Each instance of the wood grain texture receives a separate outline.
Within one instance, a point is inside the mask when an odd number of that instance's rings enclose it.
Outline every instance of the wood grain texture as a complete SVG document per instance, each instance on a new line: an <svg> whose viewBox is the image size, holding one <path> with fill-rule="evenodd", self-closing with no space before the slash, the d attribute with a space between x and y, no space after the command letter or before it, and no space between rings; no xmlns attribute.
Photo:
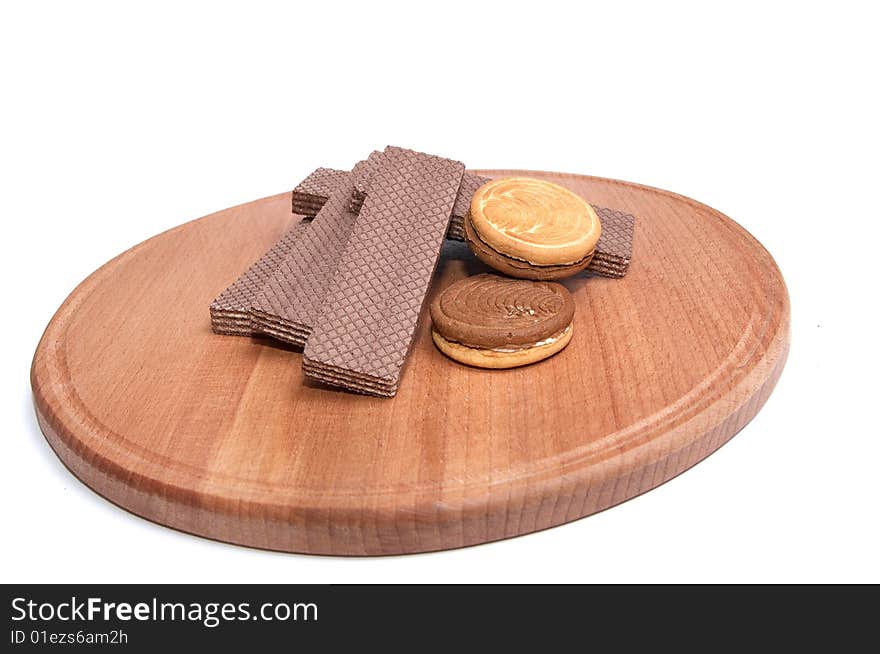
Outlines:
<svg viewBox="0 0 880 654"><path fill-rule="evenodd" d="M598 205L619 208L638 216L631 270L623 280L583 276L564 281L576 298L575 337L562 353L535 366L501 371L473 369L453 363L432 345L427 307L396 399L369 398L332 390L302 378L300 353L262 339L213 335L207 308L213 298L278 239L292 219L287 193L222 211L161 234L114 258L79 285L53 317L36 351L31 376L37 417L48 442L73 473L95 491L136 514L185 531L239 544L297 552L358 555L402 553L452 548L524 534L586 516L656 487L709 455L739 431L762 407L782 371L789 345L789 304L783 278L769 254L742 228L713 209L673 193L612 180L565 174L486 170L487 175L529 174L561 183ZM484 268L461 244L447 245L430 293Z"/></svg>

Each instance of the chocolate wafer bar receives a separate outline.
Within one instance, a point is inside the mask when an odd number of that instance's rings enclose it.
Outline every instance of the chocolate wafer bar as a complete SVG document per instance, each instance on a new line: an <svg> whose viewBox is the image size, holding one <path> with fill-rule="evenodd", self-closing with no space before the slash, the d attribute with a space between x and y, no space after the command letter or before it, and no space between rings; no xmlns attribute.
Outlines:
<svg viewBox="0 0 880 654"><path fill-rule="evenodd" d="M251 301L274 271L291 250L310 224L308 220L302 219L289 228L278 242L214 299L210 306L212 330L217 334L248 335L253 334L249 312Z"/></svg>
<svg viewBox="0 0 880 654"><path fill-rule="evenodd" d="M309 216L316 215L341 179L348 175L346 171L324 168L319 168L314 171L292 191L292 207L294 213ZM457 198L449 228L447 238L464 242L463 219L467 212L472 194L489 179L466 171L463 177L459 194ZM351 203L351 209L355 214L359 211L366 193L366 185L369 178L368 171L364 171L364 175L356 181Z"/></svg>
<svg viewBox="0 0 880 654"><path fill-rule="evenodd" d="M292 207L293 213L314 217L340 183L344 183L350 174L346 171L323 168L318 168L292 190Z"/></svg>
<svg viewBox="0 0 880 654"><path fill-rule="evenodd" d="M373 164L368 161L378 155L374 154L367 161L359 163L332 192L329 198L315 217L306 233L290 251L251 302L250 313L252 328L256 331L302 347L308 338L336 269L337 264L347 244L357 215L349 210L353 189L353 177L360 174L363 168Z"/></svg>
<svg viewBox="0 0 880 654"><path fill-rule="evenodd" d="M292 193L292 209L293 213L309 216L315 216L336 188L347 181L350 177L350 172L326 168L318 168L295 187Z"/></svg>
<svg viewBox="0 0 880 654"><path fill-rule="evenodd" d="M447 237L456 240L465 241L463 219L469 209L470 200L476 190L490 179L471 173L465 172L463 176L459 191L454 208ZM366 196L371 176L382 152L375 152L377 156L369 160L373 165L365 166L359 175L354 178L354 192L352 197L351 208L353 212L358 213Z"/></svg>
<svg viewBox="0 0 880 654"><path fill-rule="evenodd" d="M602 225L602 231L593 258L587 270L607 277L618 278L625 276L631 260L635 219L631 214L616 210L593 205Z"/></svg>
<svg viewBox="0 0 880 654"><path fill-rule="evenodd" d="M381 161L384 153L380 151L374 151L366 161L364 165L359 168L356 174L353 174L352 179L354 189L352 195L350 206L350 210L354 213L359 213L366 195L366 192L372 175Z"/></svg>
<svg viewBox="0 0 880 654"><path fill-rule="evenodd" d="M304 351L303 368L306 376L362 393L389 397L396 394L403 365L415 332L419 316L440 252L464 172L464 165L459 162L389 146L373 172L362 208Z"/></svg>
<svg viewBox="0 0 880 654"><path fill-rule="evenodd" d="M630 214L593 205L602 222L602 234L597 244L594 256L587 270L606 277L620 278L625 276L631 259L635 218ZM469 209L471 197L476 190L489 179L466 171L463 177L453 211L446 238L465 241L463 221ZM366 175L355 181L355 189L352 199L351 209L356 213L359 209L365 195L369 177ZM329 195L331 191L332 176L325 174L321 179L327 185L322 188ZM312 201L317 202L320 196L314 195ZM345 175L343 171L332 171Z"/></svg>
<svg viewBox="0 0 880 654"><path fill-rule="evenodd" d="M465 237L463 224L464 218L469 210L471 198L478 188L490 179L469 172L465 172L462 179L447 234L447 238L464 241ZM352 203L352 209L357 212L360 208L366 195L369 184L369 174L355 179L355 193Z"/></svg>
<svg viewBox="0 0 880 654"><path fill-rule="evenodd" d="M340 178L348 174L344 171L322 168L318 168L296 187L292 193L292 201L295 213L306 215L315 215L334 189ZM470 200L474 192L490 179L465 171L455 205L447 238L464 241L463 219L469 209ZM359 211L366 193L366 188L369 178L368 170L355 182L355 189L352 196L351 209L355 214Z"/></svg>
<svg viewBox="0 0 880 654"><path fill-rule="evenodd" d="M458 196L457 196L450 225L448 231L447 237L456 240L465 241L464 220L470 208L471 199L478 188L487 182L489 178L484 177L471 173L466 173L463 177Z"/></svg>

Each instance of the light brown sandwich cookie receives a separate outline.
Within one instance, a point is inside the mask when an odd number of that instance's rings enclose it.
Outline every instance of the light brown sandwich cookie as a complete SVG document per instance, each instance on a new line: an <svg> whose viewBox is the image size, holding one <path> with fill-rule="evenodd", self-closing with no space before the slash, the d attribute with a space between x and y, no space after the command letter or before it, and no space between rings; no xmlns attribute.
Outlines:
<svg viewBox="0 0 880 654"><path fill-rule="evenodd" d="M567 289L556 283L510 279L491 274L484 274L466 278L451 285L432 302L430 309L433 324L432 337L438 349L452 359L469 365L486 368L511 368L541 361L562 350L570 341L573 331L572 323L575 307L573 299Z"/></svg>
<svg viewBox="0 0 880 654"><path fill-rule="evenodd" d="M592 206L576 194L557 184L533 178L512 177L492 180L483 185L474 193L468 215L464 222L466 238L472 250L484 263L508 275L529 279L559 279L575 274L589 265L601 232L600 220Z"/></svg>

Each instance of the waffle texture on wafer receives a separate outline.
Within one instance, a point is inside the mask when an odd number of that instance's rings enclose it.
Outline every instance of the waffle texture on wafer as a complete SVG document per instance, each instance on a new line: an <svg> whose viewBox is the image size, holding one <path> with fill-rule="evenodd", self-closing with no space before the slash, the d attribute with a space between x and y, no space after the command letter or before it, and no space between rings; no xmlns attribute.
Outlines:
<svg viewBox="0 0 880 654"><path fill-rule="evenodd" d="M277 243L243 273L210 304L211 323L213 331L220 334L239 335L252 335L253 331L249 312L252 301L288 254L289 254L310 224L308 220L299 220L287 231Z"/></svg>
<svg viewBox="0 0 880 654"><path fill-rule="evenodd" d="M301 347L304 346L319 313L327 290L355 223L356 215L349 209L353 189L352 176L358 172L359 167L366 164L362 162L335 188L310 225L309 229L283 259L277 268L253 299L249 308L253 330Z"/></svg>
<svg viewBox="0 0 880 654"><path fill-rule="evenodd" d="M383 396L396 394L403 365L414 335L420 313L437 261L464 172L464 165L459 162L398 148L388 147L371 177L359 215L318 319L304 349L303 368L307 376L354 391Z"/></svg>

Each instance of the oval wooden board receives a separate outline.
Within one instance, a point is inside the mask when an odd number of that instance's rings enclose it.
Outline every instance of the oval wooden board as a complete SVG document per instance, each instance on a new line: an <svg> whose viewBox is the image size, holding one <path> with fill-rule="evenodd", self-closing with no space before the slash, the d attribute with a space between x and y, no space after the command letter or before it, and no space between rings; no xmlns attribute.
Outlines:
<svg viewBox="0 0 880 654"><path fill-rule="evenodd" d="M181 530L239 544L305 553L364 555L415 552L458 547L519 535L587 516L658 486L706 457L738 432L763 405L782 371L789 345L789 306L785 284L772 258L750 234L715 210L682 196L630 183L577 175L487 170L486 175L528 174L558 181L595 203L637 215L633 260L628 276L621 280L581 276L565 282L576 298L575 336L569 347L552 359L520 370L486 371L454 364L433 347L425 311L397 397L389 400L349 394L303 381L300 353L267 340L212 334L207 306L214 297L278 239L292 219L287 193L228 209L162 233L113 259L79 285L50 322L34 356L32 383L38 420L48 441L70 470L98 493L136 514ZM431 295L458 278L484 270L461 244L448 244L435 277Z"/></svg>

